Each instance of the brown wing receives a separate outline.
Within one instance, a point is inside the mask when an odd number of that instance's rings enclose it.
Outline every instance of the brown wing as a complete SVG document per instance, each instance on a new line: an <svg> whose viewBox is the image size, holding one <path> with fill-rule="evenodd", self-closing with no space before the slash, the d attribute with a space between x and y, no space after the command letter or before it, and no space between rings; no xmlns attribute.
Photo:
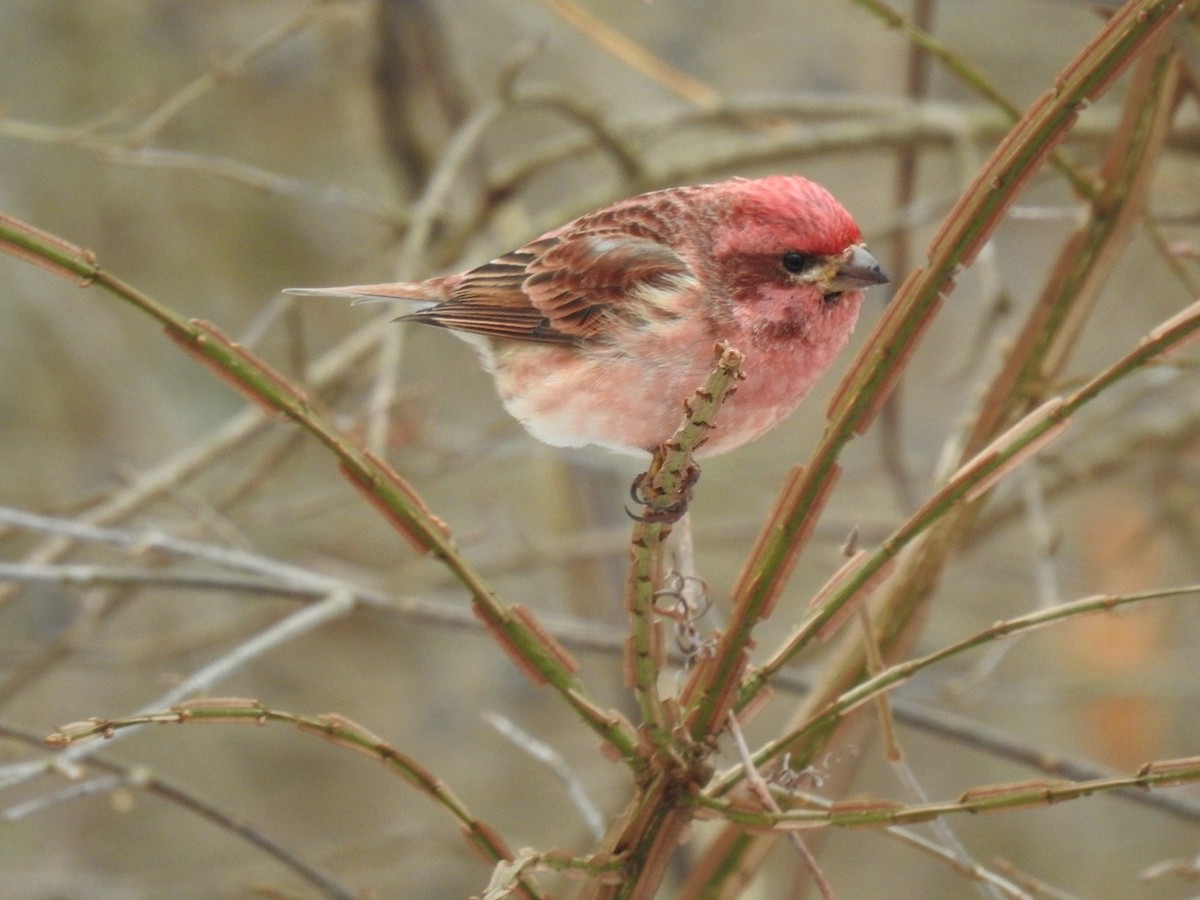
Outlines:
<svg viewBox="0 0 1200 900"><path fill-rule="evenodd" d="M651 294L696 281L693 271L666 244L614 230L579 232L572 231L544 237L466 273L451 291L451 299L403 318L493 337L548 343L565 343L586 340L597 333L606 319L642 320L656 313Z"/></svg>

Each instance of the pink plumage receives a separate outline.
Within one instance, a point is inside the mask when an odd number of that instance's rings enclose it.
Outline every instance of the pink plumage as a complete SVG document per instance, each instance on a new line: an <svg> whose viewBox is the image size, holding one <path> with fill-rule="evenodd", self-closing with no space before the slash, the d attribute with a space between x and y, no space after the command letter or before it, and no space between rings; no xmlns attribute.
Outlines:
<svg viewBox="0 0 1200 900"><path fill-rule="evenodd" d="M792 412L848 340L857 318L865 287L887 281L848 211L822 186L798 176L780 175L666 189L632 197L585 215L473 270L418 282L303 290L297 292L422 301L430 304L402 318L448 328L476 345L507 409L538 439L557 446L598 445L629 454L649 451L671 436L682 420L682 403L712 373L714 343L724 340L745 355L745 379L723 409L700 456L726 452L760 436Z"/></svg>

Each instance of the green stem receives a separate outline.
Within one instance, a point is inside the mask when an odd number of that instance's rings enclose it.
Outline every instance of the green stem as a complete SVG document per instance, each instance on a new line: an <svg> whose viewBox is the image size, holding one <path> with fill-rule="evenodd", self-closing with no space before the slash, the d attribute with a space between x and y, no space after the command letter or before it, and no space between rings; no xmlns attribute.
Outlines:
<svg viewBox="0 0 1200 900"><path fill-rule="evenodd" d="M414 490L386 463L358 446L317 412L306 394L262 361L206 323L187 319L100 267L94 254L0 213L0 249L88 287L98 285L161 323L174 341L255 402L299 424L335 454L344 473L417 547L438 557L469 591L478 616L523 670L537 680L550 684L635 772L644 766L635 737L616 714L605 712L588 699L570 661L542 629L531 627L528 614L504 607L485 580L457 550L444 523L427 509Z"/></svg>

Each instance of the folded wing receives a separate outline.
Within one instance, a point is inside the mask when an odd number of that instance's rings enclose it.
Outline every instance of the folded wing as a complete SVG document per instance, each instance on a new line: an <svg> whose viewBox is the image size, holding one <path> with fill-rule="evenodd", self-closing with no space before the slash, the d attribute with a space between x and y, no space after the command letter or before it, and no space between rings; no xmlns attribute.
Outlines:
<svg viewBox="0 0 1200 900"><path fill-rule="evenodd" d="M450 288L450 299L402 317L406 319L497 338L549 343L574 343L589 340L621 320L632 323L670 314L655 299L696 284L695 273L667 244L615 230L590 230L551 234L468 272Z"/></svg>

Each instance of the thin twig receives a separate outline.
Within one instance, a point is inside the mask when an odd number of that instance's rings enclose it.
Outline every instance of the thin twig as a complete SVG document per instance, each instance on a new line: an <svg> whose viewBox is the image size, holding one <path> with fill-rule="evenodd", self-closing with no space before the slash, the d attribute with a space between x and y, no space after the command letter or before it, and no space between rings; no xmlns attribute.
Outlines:
<svg viewBox="0 0 1200 900"><path fill-rule="evenodd" d="M772 795L767 783L754 765L750 751L735 714L731 711L728 718L728 727L747 775L747 785L749 789L764 807L773 813L782 813L779 806ZM790 831L789 837L821 896L829 900L834 900L836 895L831 884L820 867L817 861L797 831Z"/></svg>
<svg viewBox="0 0 1200 900"><path fill-rule="evenodd" d="M169 691L143 707L134 715L142 715L166 708L207 691L213 684L222 680L251 661L332 621L343 616L353 608L353 597L346 591L338 590L331 593L323 600L305 607L250 638L221 657L183 679ZM38 774L46 768L46 764L35 762L0 767L0 786L8 786ZM79 744L55 756L50 762L57 766L76 761L93 753L98 744Z"/></svg>
<svg viewBox="0 0 1200 900"><path fill-rule="evenodd" d="M273 722L287 723L304 733L320 737L337 746L353 750L378 760L445 811L462 826L464 839L493 862L512 860L514 855L495 829L475 816L447 785L421 764L360 725L337 714L306 716L268 708L256 700L243 698L206 698L172 704L164 709L139 713L119 719L92 719L63 726L45 740L52 746L69 748L63 755L79 747L100 747L103 741L111 741L118 735L153 725L212 724L247 724L259 726ZM529 900L537 900L544 896L522 875L515 880L518 893Z"/></svg>
<svg viewBox="0 0 1200 900"><path fill-rule="evenodd" d="M681 97L701 106L712 107L719 103L719 94L710 87L672 67L620 32L585 10L573 0L542 0L549 7L566 22L578 30L603 49L625 64Z"/></svg>
<svg viewBox="0 0 1200 900"><path fill-rule="evenodd" d="M1047 609L1064 603L1059 586L1054 554L1057 537L1049 522L1042 483L1042 468L1036 460L1021 473L1020 482L1031 546L1035 609ZM1017 646L1017 641L1007 641L990 646L969 672L947 688L951 694L958 696L986 682L1012 650Z"/></svg>
<svg viewBox="0 0 1200 900"><path fill-rule="evenodd" d="M359 895L326 872L304 860L298 854L268 835L260 828L247 822L244 816L225 812L201 797L143 767L134 768L112 761L101 755L93 755L86 763L86 767L109 772L119 785L157 796L213 824L273 858L324 895L335 900L353 900ZM0 734L9 739L19 741L27 746L42 749L45 741L40 737L0 724ZM10 807L0 818L11 822L21 807Z"/></svg>
<svg viewBox="0 0 1200 900"><path fill-rule="evenodd" d="M167 336L188 354L262 407L300 424L337 459L340 472L397 531L421 551L431 553L459 578L493 638L527 676L537 684L549 684L632 768L641 768L645 762L636 750L636 740L621 717L596 705L582 688L574 661L538 624L535 616L523 607L502 605L490 586L458 550L445 523L432 513L406 480L384 460L366 450L318 411L310 397L262 360L224 335L216 326L201 320L185 319L169 307L101 268L94 254L8 216L0 215L0 249L75 281L82 287L99 286L163 325Z"/></svg>
<svg viewBox="0 0 1200 900"><path fill-rule="evenodd" d="M953 814L975 814L1046 806L1128 788L1156 789L1200 782L1200 756L1153 761L1126 775L1096 781L1074 782L1057 782L1038 780L979 786L969 789L953 800L909 805L887 800L857 799L834 803L826 809L799 808L777 813L748 808L743 802L727 803L705 794L695 799L705 818L722 817L747 828L764 831L809 830L830 827L855 828L920 823L936 817Z"/></svg>
<svg viewBox="0 0 1200 900"><path fill-rule="evenodd" d="M308 203L342 208L368 216L398 230L407 218L401 209L364 190L329 184L320 184L275 172L254 164L229 157L181 150L152 147L130 147L116 140L101 137L80 128L50 126L12 118L0 118L0 135L32 143L68 146L92 155L102 163L163 170L218 179L260 192L298 199Z"/></svg>
<svg viewBox="0 0 1200 900"><path fill-rule="evenodd" d="M794 729L760 748L753 758L759 766L789 751L802 736L813 732L827 732L832 722L840 719L853 710L907 680L918 671L999 638L1022 633L1059 621L1068 620L1084 614L1101 612L1154 599L1166 599L1200 593L1200 585L1186 585L1121 595L1098 595L1001 621L964 639L927 654L888 667L874 676L864 679L843 693L818 713ZM714 780L710 787L715 795L723 794L743 777L743 773L736 771Z"/></svg>
<svg viewBox="0 0 1200 900"><path fill-rule="evenodd" d="M291 17L282 19L269 29L258 35L234 52L222 59L165 100L142 121L140 125L129 133L125 140L129 146L135 147L145 143L155 136L190 105L222 82L240 74L241 70L255 58L273 48L288 37L307 27L327 5L327 0L311 0Z"/></svg>
<svg viewBox="0 0 1200 900"><path fill-rule="evenodd" d="M605 832L605 820L588 795L584 784L559 753L548 744L538 739L517 725L509 718L495 712L484 712L484 720L513 744L529 755L548 766L567 789L568 796L580 815L594 839L599 840Z"/></svg>
<svg viewBox="0 0 1200 900"><path fill-rule="evenodd" d="M185 483L211 465L251 439L271 424L270 418L257 406L249 406L227 420L211 432L207 439L198 441L142 472L127 487L96 506L81 513L76 520L86 524L101 525L122 520L171 490ZM306 383L316 390L327 386L360 361L376 345L381 328L381 323L373 323L358 330L313 363L307 374ZM62 559L74 546L75 539L57 535L34 549L24 559L30 563L50 563ZM14 591L0 588L0 607L15 597Z"/></svg>
<svg viewBox="0 0 1200 900"><path fill-rule="evenodd" d="M76 584L83 586L130 585L185 589L212 589L304 599L318 599L326 593L317 582L308 587L253 576L181 572L166 570L135 570L87 564L61 565L1 564L0 579L26 582ZM899 723L1005 760L1034 768L1048 775L1080 781L1112 778L1115 772L1023 740L1010 733L943 711L896 697L889 704ZM358 603L433 626L477 630L482 626L477 619L454 598L443 601L412 596L398 598L345 583ZM589 621L546 616L545 625L563 643L574 650L614 654L622 652L626 637L624 629ZM1200 823L1200 809L1179 795L1134 790L1120 793L1121 797L1173 815L1186 822ZM804 693L809 689L805 678L783 671L775 681L777 688ZM680 652L667 651L671 662L682 665L687 661Z"/></svg>

